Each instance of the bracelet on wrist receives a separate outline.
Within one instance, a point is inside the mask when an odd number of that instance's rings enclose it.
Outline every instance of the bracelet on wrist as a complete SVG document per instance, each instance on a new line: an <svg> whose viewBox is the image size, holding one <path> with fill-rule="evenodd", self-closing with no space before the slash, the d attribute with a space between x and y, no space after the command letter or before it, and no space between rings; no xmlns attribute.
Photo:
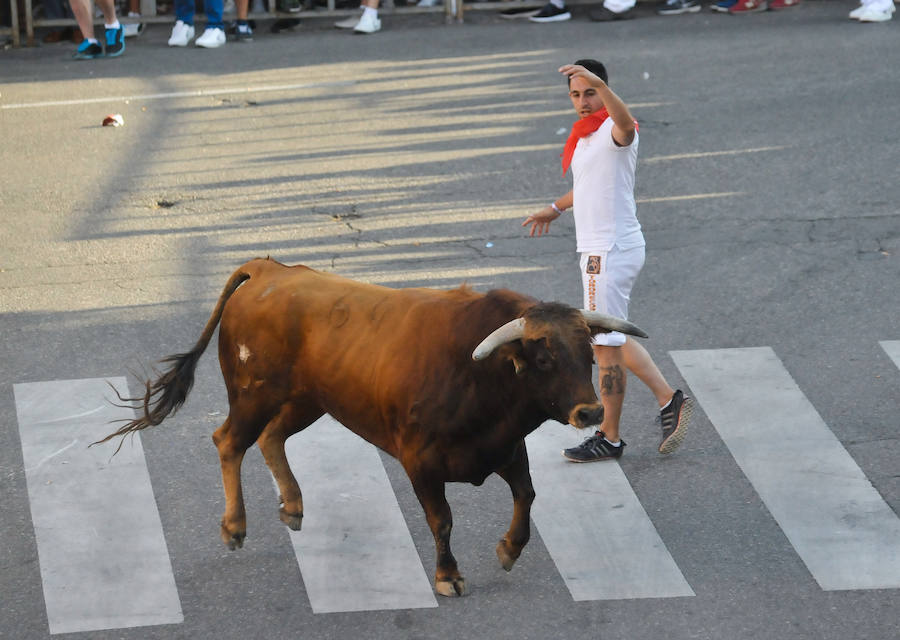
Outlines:
<svg viewBox="0 0 900 640"><path fill-rule="evenodd" d="M557 206L555 202L552 202L550 206L557 214L562 215L563 211Z"/></svg>

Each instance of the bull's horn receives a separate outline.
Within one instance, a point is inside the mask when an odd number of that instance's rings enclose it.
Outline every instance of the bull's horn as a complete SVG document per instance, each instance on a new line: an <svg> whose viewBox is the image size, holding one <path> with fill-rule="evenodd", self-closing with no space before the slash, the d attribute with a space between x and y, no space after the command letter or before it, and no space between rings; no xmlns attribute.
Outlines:
<svg viewBox="0 0 900 640"><path fill-rule="evenodd" d="M525 320L522 318L517 318L503 325L495 330L489 335L477 346L472 355L473 360L480 360L485 358L491 354L496 348L503 344L522 338L524 334Z"/></svg>
<svg viewBox="0 0 900 640"><path fill-rule="evenodd" d="M641 329L632 323L622 319L606 314L595 311L585 310L581 310L585 320L589 326L615 331L648 339L648 335Z"/></svg>

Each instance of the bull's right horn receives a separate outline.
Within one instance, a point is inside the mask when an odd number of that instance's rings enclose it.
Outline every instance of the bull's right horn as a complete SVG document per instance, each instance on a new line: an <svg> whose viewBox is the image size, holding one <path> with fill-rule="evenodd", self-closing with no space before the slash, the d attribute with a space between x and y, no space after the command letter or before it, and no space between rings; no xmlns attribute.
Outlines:
<svg viewBox="0 0 900 640"><path fill-rule="evenodd" d="M610 315L595 311L585 310L580 310L589 327L597 327L611 331L615 331L648 339L648 335L642 329L630 322Z"/></svg>
<svg viewBox="0 0 900 640"><path fill-rule="evenodd" d="M481 360L489 356L495 349L503 344L522 338L524 334L525 322L524 318L517 318L503 325L495 330L490 334L477 346L472 355L473 360Z"/></svg>

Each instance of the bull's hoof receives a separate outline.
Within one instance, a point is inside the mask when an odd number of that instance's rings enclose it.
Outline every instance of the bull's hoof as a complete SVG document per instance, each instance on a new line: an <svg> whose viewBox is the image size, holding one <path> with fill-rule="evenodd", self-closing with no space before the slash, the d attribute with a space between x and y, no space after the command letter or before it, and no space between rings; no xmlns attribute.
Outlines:
<svg viewBox="0 0 900 640"><path fill-rule="evenodd" d="M220 533L224 543L231 551L242 548L244 540L246 536L246 532L231 533L223 526Z"/></svg>
<svg viewBox="0 0 900 640"><path fill-rule="evenodd" d="M292 530L297 531L301 531L303 515L302 513L294 514L289 513L282 507L279 511L280 520Z"/></svg>
<svg viewBox="0 0 900 640"><path fill-rule="evenodd" d="M464 578L460 577L450 580L435 580L435 588L438 594L449 597L457 597L465 595L466 591L465 582Z"/></svg>
<svg viewBox="0 0 900 640"><path fill-rule="evenodd" d="M509 572L512 568L520 555L521 549L517 552L512 551L505 538L500 540L496 548L496 553L501 565L503 569Z"/></svg>

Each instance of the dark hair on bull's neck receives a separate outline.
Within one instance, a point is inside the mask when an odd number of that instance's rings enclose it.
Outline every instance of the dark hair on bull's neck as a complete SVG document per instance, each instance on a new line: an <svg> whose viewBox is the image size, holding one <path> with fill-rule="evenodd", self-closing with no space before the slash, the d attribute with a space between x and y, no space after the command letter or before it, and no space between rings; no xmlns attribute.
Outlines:
<svg viewBox="0 0 900 640"><path fill-rule="evenodd" d="M605 66L599 61L592 59L578 59L573 64L581 66L601 78L604 82L608 84L608 75ZM571 77L567 77L569 86L571 83Z"/></svg>

